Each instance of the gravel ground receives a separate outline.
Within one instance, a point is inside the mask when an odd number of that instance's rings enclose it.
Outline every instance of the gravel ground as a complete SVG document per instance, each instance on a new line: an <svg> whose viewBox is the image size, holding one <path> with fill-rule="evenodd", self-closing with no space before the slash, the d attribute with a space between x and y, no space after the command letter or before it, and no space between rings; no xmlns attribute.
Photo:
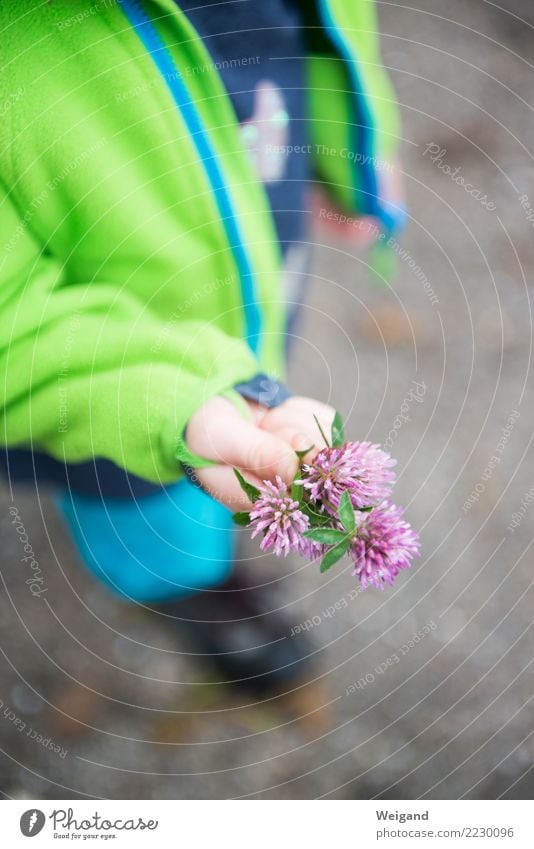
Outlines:
<svg viewBox="0 0 534 849"><path fill-rule="evenodd" d="M341 242L316 245L308 297L294 351L291 383L300 391L330 400L347 417L350 436L384 442L390 434L399 463L398 499L423 537L423 555L389 592L353 594L354 582L344 565L323 577L301 562L258 562L255 546L241 553L262 576L272 576L275 595L294 625L311 618L318 651L316 679L291 694L259 704L247 703L243 696L209 683L210 674L184 655L157 621L108 597L81 569L47 494L16 490L14 499L48 583L47 605L31 597L21 578L20 546L8 513L11 502L7 486L0 491L3 593L0 597L1 690L0 695L0 787L6 796L53 798L370 798L530 798L534 787L532 608L532 410L530 290L534 263L533 230L519 197L534 194L533 38L527 24L482 1L419 2L410 9L385 3L381 9L385 63L391 70L404 114L403 158L411 219L399 253L394 287L369 279L363 259ZM470 193L442 168L445 163L472 186ZM508 7L521 16L525 4L510 3ZM431 144L446 152L433 162Z"/></svg>

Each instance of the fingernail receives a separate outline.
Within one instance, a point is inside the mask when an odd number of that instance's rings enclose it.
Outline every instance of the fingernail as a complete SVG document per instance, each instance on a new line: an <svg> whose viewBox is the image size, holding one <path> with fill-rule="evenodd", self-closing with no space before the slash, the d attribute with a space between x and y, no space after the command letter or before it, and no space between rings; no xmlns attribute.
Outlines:
<svg viewBox="0 0 534 849"><path fill-rule="evenodd" d="M310 438L303 433L299 433L294 437L293 441L293 446L295 450L300 451L311 448L312 446L312 442Z"/></svg>

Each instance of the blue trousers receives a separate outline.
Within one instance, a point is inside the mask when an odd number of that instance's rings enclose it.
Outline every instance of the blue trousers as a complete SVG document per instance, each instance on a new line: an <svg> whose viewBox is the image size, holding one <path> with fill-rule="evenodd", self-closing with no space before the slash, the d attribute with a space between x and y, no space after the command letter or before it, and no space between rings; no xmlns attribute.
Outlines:
<svg viewBox="0 0 534 849"><path fill-rule="evenodd" d="M0 467L11 480L39 486L46 484L54 486L56 504L85 564L96 577L115 593L128 600L148 602L176 598L215 586L225 580L231 569L234 556L235 534L230 511L186 479L166 487L160 487L129 474L109 461L99 459L84 463L66 465L38 452L11 450L0 457Z"/></svg>
<svg viewBox="0 0 534 849"><path fill-rule="evenodd" d="M230 511L185 479L177 484L134 499L105 498L78 494L65 489L55 500L86 566L113 591L128 599L138 601L155 601L186 596L203 589L214 587L226 579L233 564L235 535Z"/></svg>

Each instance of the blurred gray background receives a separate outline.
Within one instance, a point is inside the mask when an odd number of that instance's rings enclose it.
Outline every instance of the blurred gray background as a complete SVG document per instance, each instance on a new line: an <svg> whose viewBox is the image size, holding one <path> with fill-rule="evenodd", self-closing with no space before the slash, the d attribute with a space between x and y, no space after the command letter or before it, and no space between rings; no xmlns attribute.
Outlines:
<svg viewBox="0 0 534 849"><path fill-rule="evenodd" d="M85 574L45 492L17 490L16 503L48 583L47 606L32 598L20 577L20 546L10 521L8 488L0 489L3 588L0 597L0 791L9 797L214 798L529 798L534 788L533 550L534 472L532 461L531 293L534 268L534 221L528 221L525 194L534 206L534 38L532 5L518 0L500 5L479 0L421 1L405 6L379 2L385 63L390 69L403 111L403 162L411 221L401 241L394 286L371 280L364 258L341 241L315 246L313 271L291 367L291 384L301 392L329 400L345 414L350 437L384 442L392 430L400 478L396 495L423 539L423 555L390 591L350 594L356 585L344 563L324 577L302 562L259 559L256 545L242 548L260 579L271 581L276 598L295 626L312 618L318 663L316 679L290 694L258 704L226 688L210 684L210 673L178 650L158 621L111 598ZM462 174L472 193L457 183L439 162ZM428 144L446 150L441 159L431 162Z"/></svg>

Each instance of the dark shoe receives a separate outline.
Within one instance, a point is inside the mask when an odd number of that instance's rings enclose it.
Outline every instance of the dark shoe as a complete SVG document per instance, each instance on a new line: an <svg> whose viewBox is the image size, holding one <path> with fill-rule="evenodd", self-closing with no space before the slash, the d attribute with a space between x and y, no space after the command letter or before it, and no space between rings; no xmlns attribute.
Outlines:
<svg viewBox="0 0 534 849"><path fill-rule="evenodd" d="M232 576L228 581L213 590L199 593L189 598L158 604L154 609L168 617L164 620L190 645L193 654L217 667L221 678L219 683L239 685L258 697L269 693L278 694L306 681L306 675L313 662L314 648L305 632L292 636L293 621L289 621L283 611L279 610L265 587L252 587L246 584L241 577Z"/></svg>

